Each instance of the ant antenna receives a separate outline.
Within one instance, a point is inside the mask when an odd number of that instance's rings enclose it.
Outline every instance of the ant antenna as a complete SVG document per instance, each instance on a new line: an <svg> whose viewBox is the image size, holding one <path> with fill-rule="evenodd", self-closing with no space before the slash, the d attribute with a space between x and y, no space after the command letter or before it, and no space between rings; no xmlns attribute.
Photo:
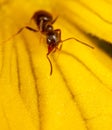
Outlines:
<svg viewBox="0 0 112 130"><path fill-rule="evenodd" d="M38 30L36 30L28 26L23 26L25 27L22 27L15 33L10 37L7 39L1 42L4 43L10 40L17 35L23 31L23 29L27 29L34 32L38 32Z"/></svg>
<svg viewBox="0 0 112 130"><path fill-rule="evenodd" d="M79 39L72 37L70 38L68 38L60 42L62 42L62 43L69 40L74 40L82 44L91 48L92 49L94 49L94 47L84 42L79 40Z"/></svg>
<svg viewBox="0 0 112 130"><path fill-rule="evenodd" d="M50 74L51 76L52 74L52 65L51 61L49 57L49 53L47 53L46 56L50 64L50 69L51 67Z"/></svg>

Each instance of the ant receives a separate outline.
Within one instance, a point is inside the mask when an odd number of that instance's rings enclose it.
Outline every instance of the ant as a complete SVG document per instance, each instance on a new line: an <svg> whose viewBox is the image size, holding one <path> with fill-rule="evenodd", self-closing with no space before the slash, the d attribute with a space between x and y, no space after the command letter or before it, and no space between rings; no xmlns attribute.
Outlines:
<svg viewBox="0 0 112 130"><path fill-rule="evenodd" d="M80 42L80 43L85 45L93 49L94 47L91 46L86 43L79 40L73 37L68 38L64 40L61 40L61 29L54 29L53 27L53 23L57 20L57 16L54 20L51 14L46 11L42 10L35 12L32 17L31 20L35 20L34 21L37 26L38 30L35 29L29 26L25 26L21 28L14 34L6 40L2 42L5 42L11 39L15 36L19 34L23 29L27 29L31 31L36 32L40 31L40 33L46 36L46 42L48 45L48 51L46 55L47 58L50 64L50 69L51 67L50 74L51 76L52 74L52 65L51 61L49 57L49 55L51 52L55 52L57 49L61 50L62 46L63 45L61 45L59 44L65 42L65 41L73 39L74 40ZM61 47L57 47L59 46L60 45L60 46Z"/></svg>

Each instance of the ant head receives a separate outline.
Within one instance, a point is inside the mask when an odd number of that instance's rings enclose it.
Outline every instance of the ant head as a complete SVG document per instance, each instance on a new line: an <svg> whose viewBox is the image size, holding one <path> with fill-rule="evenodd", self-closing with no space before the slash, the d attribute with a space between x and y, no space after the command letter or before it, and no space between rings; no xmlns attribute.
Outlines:
<svg viewBox="0 0 112 130"><path fill-rule="evenodd" d="M34 20L37 24L39 27L41 22L43 22L43 24L46 22L51 22L52 20L53 19L51 14L43 10L42 10L35 12L35 13L32 18L33 20L34 18Z"/></svg>
<svg viewBox="0 0 112 130"><path fill-rule="evenodd" d="M53 47L54 45L54 47L58 45L61 40L60 41L60 37L57 32L58 31L53 30L55 31L51 31L47 33L47 37L46 41L47 39L47 44Z"/></svg>

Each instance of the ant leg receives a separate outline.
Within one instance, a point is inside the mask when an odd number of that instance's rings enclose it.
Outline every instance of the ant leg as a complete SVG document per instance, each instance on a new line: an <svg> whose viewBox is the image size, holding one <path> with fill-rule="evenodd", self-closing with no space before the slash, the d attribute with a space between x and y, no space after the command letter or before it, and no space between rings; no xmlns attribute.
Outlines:
<svg viewBox="0 0 112 130"><path fill-rule="evenodd" d="M58 49L60 52L62 48L62 45L61 43Z"/></svg>
<svg viewBox="0 0 112 130"><path fill-rule="evenodd" d="M57 30L53 30L57 32L58 36L59 43L58 46L59 46L58 50L60 51L62 48L63 41L61 39L61 30L59 29L55 29Z"/></svg>
<svg viewBox="0 0 112 130"><path fill-rule="evenodd" d="M58 33L58 37L60 42L62 43L68 40L74 40L82 44L91 48L92 49L94 49L94 47L78 39L74 37L71 37L64 40L61 40L61 30L59 29L55 29L57 30L53 30L56 31Z"/></svg>
<svg viewBox="0 0 112 130"><path fill-rule="evenodd" d="M60 47L56 47L56 50L60 51L58 53L58 57L59 57L61 52L62 46L62 41L58 46Z"/></svg>
<svg viewBox="0 0 112 130"><path fill-rule="evenodd" d="M38 32L39 31L35 29L28 26L25 26L23 29L25 28L29 30L34 32Z"/></svg>
<svg viewBox="0 0 112 130"><path fill-rule="evenodd" d="M51 67L50 74L51 76L52 74L52 65L51 61L49 57L49 53L47 53L46 56L50 64L50 69Z"/></svg>
<svg viewBox="0 0 112 130"><path fill-rule="evenodd" d="M58 29L53 30L56 31L61 38L61 31L62 30Z"/></svg>
<svg viewBox="0 0 112 130"><path fill-rule="evenodd" d="M61 30L59 29L55 29L57 30L53 30L57 32L58 36L58 40L62 43L68 40L74 40L82 44L91 48L92 49L94 49L94 47L78 39L74 37L71 37L64 40L61 40ZM60 50L62 48L61 46Z"/></svg>
<svg viewBox="0 0 112 130"><path fill-rule="evenodd" d="M62 42L62 43L68 40L74 40L82 44L91 48L92 49L94 49L94 47L84 42L79 40L79 39L72 37L70 38L68 38L60 42Z"/></svg>
<svg viewBox="0 0 112 130"><path fill-rule="evenodd" d="M51 24L56 23L54 22L58 19L58 15L51 23Z"/></svg>
<svg viewBox="0 0 112 130"><path fill-rule="evenodd" d="M57 35L59 43L64 41L61 40L61 30L60 29L56 29L53 31L57 32L58 37Z"/></svg>
<svg viewBox="0 0 112 130"><path fill-rule="evenodd" d="M43 21L42 19L39 26L41 28L39 29L40 31L41 32L43 31L43 27L42 29L43 25ZM40 34L40 44L42 40L42 33L41 33Z"/></svg>
<svg viewBox="0 0 112 130"><path fill-rule="evenodd" d="M41 20L40 25L40 32L42 32L43 28L42 30L43 24L43 20Z"/></svg>
<svg viewBox="0 0 112 130"><path fill-rule="evenodd" d="M28 26L25 26L21 28L15 33L10 37L7 39L1 42L4 43L10 40L17 35L23 31L23 29L27 29L34 32L38 32L39 31Z"/></svg>
<svg viewBox="0 0 112 130"><path fill-rule="evenodd" d="M55 46L52 51L52 53L54 53L58 50L59 50L58 46Z"/></svg>
<svg viewBox="0 0 112 130"><path fill-rule="evenodd" d="M60 46L55 48L58 49L59 51L62 49L62 45L63 41L61 39L61 30L59 29L57 29L53 31L56 31L58 36L57 35L58 39L59 42L57 46Z"/></svg>
<svg viewBox="0 0 112 130"><path fill-rule="evenodd" d="M57 51L57 50L60 51L61 51L62 47L62 44L59 44L59 47L57 46L54 48L53 53Z"/></svg>

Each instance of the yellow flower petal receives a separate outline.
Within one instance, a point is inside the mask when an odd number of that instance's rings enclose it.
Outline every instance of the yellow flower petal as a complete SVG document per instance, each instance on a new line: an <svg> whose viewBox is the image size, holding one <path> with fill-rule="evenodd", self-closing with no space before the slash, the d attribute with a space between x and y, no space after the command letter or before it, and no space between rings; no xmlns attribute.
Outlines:
<svg viewBox="0 0 112 130"><path fill-rule="evenodd" d="M105 0L105 1L100 0L94 1L92 0L91 2L88 0L73 0L71 1L64 1L57 3L58 5L58 10L64 8L69 11L60 12L65 15L64 16L68 17L68 19L72 19L72 23L74 22L77 26L85 31L85 32L90 33L95 36L100 37L98 38L103 39L109 42L111 42L112 40L112 34L111 36L112 30L112 17L111 19L112 13L112 6L109 2ZM56 8L55 6L54 8Z"/></svg>
<svg viewBox="0 0 112 130"><path fill-rule="evenodd" d="M49 10L55 19L56 15L54 14L59 14L59 17L53 26L55 29L59 28L62 32L62 40L70 37L74 37L87 43L90 45L94 46L94 50L83 45L76 41L72 40L67 41L63 43L62 51L53 53L50 56L53 66L53 73L50 77L50 68L48 60L46 58L47 48L46 39L38 33L33 33L27 30L25 30L11 40L5 43L0 44L0 86L0 104L1 108L0 119L1 124L0 129L6 130L10 129L15 130L25 129L26 130L37 130L41 129L48 130L70 130L87 130L85 129L103 130L112 129L112 123L111 114L112 106L111 85L112 87L111 59L95 45L96 41L88 39L88 36L84 34L74 26L81 17L85 11L84 7L80 5L75 8L71 8L73 3L78 4L74 1L68 3L65 2L59 6L57 12L51 12L53 5L47 0L44 4L44 1L22 1L15 1L9 4L3 5L1 9L1 16L0 20L1 24L1 41L6 39L18 29L30 21L29 20L35 11L40 9ZM79 22L79 25L89 31L91 23L93 23L92 19L89 19L88 24L84 21ZM62 8L67 15L63 17L61 12ZM78 13L78 17L76 14L76 18L73 17L75 9ZM94 18L93 16L90 12L88 16ZM91 28L90 32L97 34L92 32L95 28ZM56 2L52 4L56 6ZM104 59L100 59L103 55ZM83 10L78 12L81 8ZM100 30L99 31L98 36L100 35Z"/></svg>

